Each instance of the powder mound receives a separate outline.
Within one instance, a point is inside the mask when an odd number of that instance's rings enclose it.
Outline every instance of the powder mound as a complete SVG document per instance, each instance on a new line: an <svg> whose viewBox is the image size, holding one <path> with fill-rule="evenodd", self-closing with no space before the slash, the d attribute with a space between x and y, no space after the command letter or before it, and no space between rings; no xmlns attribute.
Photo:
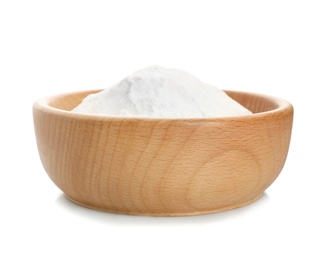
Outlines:
<svg viewBox="0 0 327 260"><path fill-rule="evenodd" d="M247 115L253 114L251 112L229 97L225 92L214 86L202 82L197 78L190 74L181 70L173 69L168 69L158 66L151 66L151 67L140 70L127 77L118 83L98 93L87 96L72 112L87 114L127 117L158 118L192 118L215 117L225 117Z"/></svg>

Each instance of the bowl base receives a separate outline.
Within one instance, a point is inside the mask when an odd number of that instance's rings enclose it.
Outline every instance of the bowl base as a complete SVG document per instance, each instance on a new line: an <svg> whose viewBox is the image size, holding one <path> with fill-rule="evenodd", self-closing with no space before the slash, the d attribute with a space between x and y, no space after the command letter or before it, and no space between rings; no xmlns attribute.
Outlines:
<svg viewBox="0 0 327 260"><path fill-rule="evenodd" d="M110 209L94 207L94 206L79 202L74 199L71 198L66 194L63 195L70 201L80 206L87 208L104 212L112 213L117 214L129 215L150 216L185 216L200 215L216 213L230 210L242 207L252 203L256 201L262 197L263 193L260 194L260 195L253 198L245 202L238 204L232 205L225 207L212 210L203 210L188 212L176 212L178 213L170 212L161 213L155 212L135 212L112 210Z"/></svg>

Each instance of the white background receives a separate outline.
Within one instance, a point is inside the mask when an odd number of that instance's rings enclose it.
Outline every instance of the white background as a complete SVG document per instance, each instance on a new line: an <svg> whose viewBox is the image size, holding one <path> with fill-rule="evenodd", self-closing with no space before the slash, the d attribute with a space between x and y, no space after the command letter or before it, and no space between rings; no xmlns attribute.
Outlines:
<svg viewBox="0 0 327 260"><path fill-rule="evenodd" d="M60 1L31 1L0 0L0 109L1 113L0 156L0 259L299 259L327 259L327 222L326 111L327 61L327 2L314 0L236 1L177 1L126 1ZM288 158L282 173L260 200L246 207L222 213L190 217L139 217L109 214L82 208L67 201L45 173L39 159L35 141L32 116L32 105L37 99L57 93L108 87L134 71L154 64L184 69L204 81L225 89L258 92L283 98L294 104L295 112L293 133Z"/></svg>

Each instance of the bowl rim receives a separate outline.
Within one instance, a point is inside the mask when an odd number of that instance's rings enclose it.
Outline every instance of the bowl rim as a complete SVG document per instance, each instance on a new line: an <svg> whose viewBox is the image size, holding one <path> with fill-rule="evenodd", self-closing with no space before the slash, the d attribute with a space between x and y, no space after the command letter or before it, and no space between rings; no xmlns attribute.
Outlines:
<svg viewBox="0 0 327 260"><path fill-rule="evenodd" d="M62 93L49 96L40 99L36 101L33 105L33 111L37 110L41 110L48 113L73 119L78 119L102 121L123 121L143 121L150 122L148 121L161 122L165 121L174 122L208 122L215 121L213 122L222 121L220 122L237 121L249 120L251 119L270 116L274 116L277 114L282 114L288 112L293 112L293 105L284 99L269 95L252 92L239 91L235 90L222 90L228 93L233 93L244 94L254 96L271 100L277 107L273 109L261 112L254 113L249 115L233 116L223 117L181 118L167 118L127 117L108 115L98 115L82 113L78 113L67 110L57 108L48 104L55 99L66 97L66 96L87 93L91 94L96 93L104 89L88 89L90 90L85 90Z"/></svg>

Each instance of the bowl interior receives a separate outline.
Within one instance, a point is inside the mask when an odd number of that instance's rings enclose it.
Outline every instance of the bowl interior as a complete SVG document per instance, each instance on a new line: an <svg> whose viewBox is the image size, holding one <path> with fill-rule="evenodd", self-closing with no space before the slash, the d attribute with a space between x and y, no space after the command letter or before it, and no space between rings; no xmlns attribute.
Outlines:
<svg viewBox="0 0 327 260"><path fill-rule="evenodd" d="M70 111L75 108L78 104L80 104L83 99L87 96L91 94L94 94L102 90L88 90L90 91L85 91L70 93L62 94L62 95L51 98L49 98L48 103L49 106L59 109L63 110Z"/></svg>
<svg viewBox="0 0 327 260"><path fill-rule="evenodd" d="M234 91L226 90L225 92L233 99L254 113L259 113L268 111L276 109L283 105L282 100L273 97L260 94ZM102 90L92 90L90 91L85 91L65 94L51 98L48 100L47 104L52 107L63 110L69 111L76 107L87 95L96 93Z"/></svg>
<svg viewBox="0 0 327 260"><path fill-rule="evenodd" d="M276 109L282 106L282 100L273 97L260 94L243 92L233 91L225 91L230 97L248 109L254 113L258 113L265 112Z"/></svg>

